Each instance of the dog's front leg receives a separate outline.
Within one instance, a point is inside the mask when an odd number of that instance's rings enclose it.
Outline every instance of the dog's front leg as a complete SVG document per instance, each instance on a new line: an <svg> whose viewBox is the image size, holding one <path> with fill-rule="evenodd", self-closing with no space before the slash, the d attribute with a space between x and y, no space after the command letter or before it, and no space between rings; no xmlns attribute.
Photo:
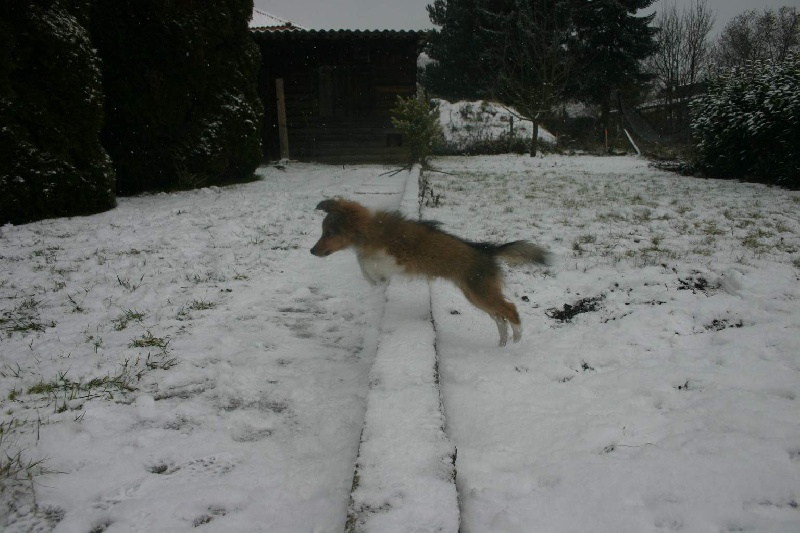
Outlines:
<svg viewBox="0 0 800 533"><path fill-rule="evenodd" d="M358 253L356 255L359 266L362 274L365 279L373 286L377 285L381 282L386 281L383 279L379 280L374 278L370 273L369 269L365 268L365 261L368 261L362 254Z"/></svg>

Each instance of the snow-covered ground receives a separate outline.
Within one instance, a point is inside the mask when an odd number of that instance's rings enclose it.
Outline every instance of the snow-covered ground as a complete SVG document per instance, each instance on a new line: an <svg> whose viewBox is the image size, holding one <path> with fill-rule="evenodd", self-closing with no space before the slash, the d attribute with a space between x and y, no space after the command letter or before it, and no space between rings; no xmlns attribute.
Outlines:
<svg viewBox="0 0 800 533"><path fill-rule="evenodd" d="M343 167L290 163L286 169L260 168L261 181L232 187L122 199L117 209L90 217L50 220L0 230L0 466L23 467L12 481L6 473L0 504L0 528L10 531L320 531L343 531L355 485L355 503L369 501L369 479L354 479L360 440L364 458L373 428L390 432L398 401L414 391L400 390L392 403L394 376L408 371L401 358L373 364L387 333L400 337L403 350L428 350L434 341L426 329L427 314L400 297L384 316L385 296L429 289L424 281L369 287L350 252L317 259L307 252L318 237L321 214L312 209L320 199L339 194L375 207L397 208L412 174L380 175L387 169L373 166ZM800 531L800 194L757 185L679 177L655 170L636 158L499 156L437 159L433 164L450 174L425 173L437 201L422 206L422 216L443 221L447 230L475 240L531 239L551 249L559 258L553 267L508 270L507 293L524 318L523 342L498 349L495 324L446 282L432 282L430 289L446 435L457 450L455 467L462 531L469 533L545 531ZM398 489L394 499L369 511L390 513L393 502L414 501L433 518L441 501ZM380 479L403 465L384 438L385 472L373 448L368 473ZM361 431L375 390L387 408L372 411L370 431ZM407 379L408 387L430 387L436 379ZM426 428L436 429L436 413L428 413Z"/></svg>
<svg viewBox="0 0 800 533"><path fill-rule="evenodd" d="M546 245L562 259L552 268L511 270L507 277L507 292L519 309L526 329L521 343L502 350L493 346L495 324L468 306L455 288L437 281L432 290L447 431L458 451L457 480L463 532L586 531L619 532L670 531L800 531L800 243L800 194L757 185L679 177L655 171L634 158L509 157L441 160L439 166L453 175L431 174L429 182L441 205L422 212L478 240L532 239Z"/></svg>
<svg viewBox="0 0 800 533"><path fill-rule="evenodd" d="M384 167L334 167L293 164L285 171L267 167L259 170L262 181L225 188L121 199L118 209L90 217L53 220L0 229L0 399L3 453L23 452L23 463L40 460L50 474L34 477L34 483L6 483L0 513L0 529L7 531L155 531L178 531L200 526L219 531L341 531L345 521L384 295L361 280L354 259L344 253L322 260L308 253L318 236L322 213L313 209L322 198L342 194L374 207L398 208L408 174L381 177Z"/></svg>

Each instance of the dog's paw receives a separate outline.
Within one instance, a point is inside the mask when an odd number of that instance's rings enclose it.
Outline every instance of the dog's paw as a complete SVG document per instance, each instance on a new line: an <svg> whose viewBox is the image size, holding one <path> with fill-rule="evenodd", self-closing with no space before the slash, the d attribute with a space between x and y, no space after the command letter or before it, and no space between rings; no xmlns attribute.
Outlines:
<svg viewBox="0 0 800 533"><path fill-rule="evenodd" d="M514 343L519 343L522 337L522 329L521 325L516 325L512 324L513 340Z"/></svg>

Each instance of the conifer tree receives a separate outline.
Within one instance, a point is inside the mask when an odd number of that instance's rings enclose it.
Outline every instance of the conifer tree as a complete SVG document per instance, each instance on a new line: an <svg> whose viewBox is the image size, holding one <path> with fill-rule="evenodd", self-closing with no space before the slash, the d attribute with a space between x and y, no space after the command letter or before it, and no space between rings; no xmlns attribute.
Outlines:
<svg viewBox="0 0 800 533"><path fill-rule="evenodd" d="M575 12L576 43L572 46L577 55L576 64L580 66L577 70L579 74L572 78L571 95L575 98L601 107L602 123L607 124L614 92L640 87L652 79L652 75L645 72L642 62L657 50L656 37L657 29L650 25L655 15L637 16L638 11L652 5L655 0L596 0L592 2L580 2L580 7Z"/></svg>
<svg viewBox="0 0 800 533"><path fill-rule="evenodd" d="M493 93L502 59L508 56L510 42L521 43L520 39L514 39L514 33L527 35L528 42L558 42L561 36L533 36L550 28L563 34L565 25L569 27L570 37L563 44L564 60L572 67L565 85L568 96L601 106L606 121L611 105L612 94L616 91L644 83L649 79L640 62L655 51L655 28L650 26L653 16L637 16L639 10L650 6L655 0L565 0L559 3L548 0L436 0L428 9L431 20L437 27L430 35L428 51L434 63L426 69L424 78L427 88L444 97L486 96ZM536 17L551 17L557 3L561 13L568 13L571 20L552 24L541 21ZM531 79L517 79L520 85L531 84ZM520 21L529 20L526 25L534 29L520 28ZM527 55L536 61L538 52L530 51ZM518 69L524 77L530 78L531 73ZM518 50L513 52L520 55L524 52ZM540 80L545 84L551 80Z"/></svg>
<svg viewBox="0 0 800 533"><path fill-rule="evenodd" d="M422 74L423 83L431 93L449 98L476 98L485 92L486 87L483 70L480 66L483 48L480 16L481 0L435 0L433 4L427 6L430 20L439 29L429 33L427 51L433 62L425 68Z"/></svg>
<svg viewBox="0 0 800 533"><path fill-rule="evenodd" d="M106 98L106 121L101 138L116 165L119 193L130 194L148 190L187 188L228 183L251 175L261 160L260 124L262 107L257 94L257 84L260 54L249 33L248 23L253 7L253 0L221 0L210 2L187 2L175 0L94 0L92 33L101 57Z"/></svg>
<svg viewBox="0 0 800 533"><path fill-rule="evenodd" d="M22 223L52 217L90 214L115 207L114 173L108 157L98 140L102 119L103 96L97 57L87 33L85 2L58 0L0 0L0 223Z"/></svg>

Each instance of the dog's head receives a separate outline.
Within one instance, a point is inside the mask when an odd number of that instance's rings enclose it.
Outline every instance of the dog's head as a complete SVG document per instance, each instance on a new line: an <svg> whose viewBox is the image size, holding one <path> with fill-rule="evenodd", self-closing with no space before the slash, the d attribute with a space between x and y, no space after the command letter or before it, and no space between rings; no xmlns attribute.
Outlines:
<svg viewBox="0 0 800 533"><path fill-rule="evenodd" d="M328 213L322 222L322 234L319 240L311 249L311 254L320 257L324 257L353 245L358 231L359 222L367 212L365 208L357 203L341 199L328 199L319 203L316 208Z"/></svg>

